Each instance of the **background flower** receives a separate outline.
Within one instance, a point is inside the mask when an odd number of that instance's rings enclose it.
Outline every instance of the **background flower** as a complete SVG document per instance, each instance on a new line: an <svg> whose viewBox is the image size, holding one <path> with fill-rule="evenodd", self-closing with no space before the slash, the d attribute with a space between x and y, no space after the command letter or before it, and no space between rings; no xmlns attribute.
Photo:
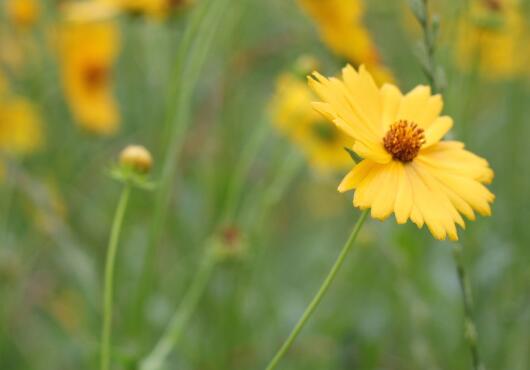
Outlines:
<svg viewBox="0 0 530 370"><path fill-rule="evenodd" d="M352 147L353 141L311 108L311 103L315 98L304 79L289 73L285 73L278 78L274 97L271 108L273 119L280 132L293 141L304 153L310 164L320 171L331 171L345 168L352 164L352 159L345 149Z"/></svg>
<svg viewBox="0 0 530 370"><path fill-rule="evenodd" d="M114 20L110 19L112 13L103 6L94 4L89 7L83 5L79 10L75 6L69 7L65 12L66 21L60 26L58 37L58 44L62 70L62 77L67 100L76 119L82 127L95 133L107 135L117 132L120 121L120 116L117 102L113 94L113 68L118 54L120 43L119 29Z"/></svg>

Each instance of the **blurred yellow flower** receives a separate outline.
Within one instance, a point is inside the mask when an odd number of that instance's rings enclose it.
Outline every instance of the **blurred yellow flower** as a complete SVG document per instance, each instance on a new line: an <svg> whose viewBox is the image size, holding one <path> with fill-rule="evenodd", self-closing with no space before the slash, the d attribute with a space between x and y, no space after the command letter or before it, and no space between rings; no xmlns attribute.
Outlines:
<svg viewBox="0 0 530 370"><path fill-rule="evenodd" d="M382 65L379 54L368 30L363 23L364 8L362 0L299 0L300 4L313 19L317 25L322 39L333 52L355 65L365 64L368 70L373 73L374 77L378 83L390 82L394 81L391 72Z"/></svg>
<svg viewBox="0 0 530 370"><path fill-rule="evenodd" d="M27 154L32 152L39 148L43 142L43 138L42 127L40 117L35 106L25 99L20 97L6 97L2 96L0 99L0 151L16 154Z"/></svg>
<svg viewBox="0 0 530 370"><path fill-rule="evenodd" d="M470 14L463 14L458 22L457 61L461 67L467 69L478 68L480 73L491 78L507 78L528 71L529 54L525 51L530 40L528 27L523 9L516 2L509 0L476 0L471 3Z"/></svg>
<svg viewBox="0 0 530 370"><path fill-rule="evenodd" d="M353 204L361 209L371 208L372 217L383 220L394 212L398 224L405 223L410 218L420 229L425 223L435 238L458 240L456 224L464 228L465 224L461 214L471 220L475 219L474 209L483 215L491 215L490 203L494 201L494 196L483 184L491 182L494 174L487 161L464 149L464 144L456 141L440 141L453 125L451 117L440 115L443 105L442 96L432 95L429 87L420 85L405 95L395 86L387 83L379 89L372 77L362 65L358 72L349 65L343 69L342 80L335 78L328 79L315 72L308 83L323 101L312 104L315 108L355 141L353 149L363 160L351 170L338 187L340 192L355 189Z"/></svg>
<svg viewBox="0 0 530 370"><path fill-rule="evenodd" d="M36 107L25 98L10 95L7 83L2 74L0 74L0 154L5 154L21 155L28 154L40 148L43 142L42 123ZM0 160L0 180L3 179L5 170L2 162Z"/></svg>
<svg viewBox="0 0 530 370"><path fill-rule="evenodd" d="M173 11L179 10L192 3L193 0L101 0L101 1L114 6L124 11L135 14L142 14L154 17L155 18L163 18Z"/></svg>
<svg viewBox="0 0 530 370"><path fill-rule="evenodd" d="M320 171L343 169L351 165L352 159L344 148L351 148L353 141L311 108L311 103L315 97L305 82L299 77L289 73L285 73L278 78L275 95L271 105L271 110L274 122L281 133L288 137L299 146L312 166Z"/></svg>
<svg viewBox="0 0 530 370"><path fill-rule="evenodd" d="M58 36L58 44L62 68L62 77L67 99L71 109L76 119L82 127L95 133L106 135L114 133L118 128L120 121L119 109L113 93L113 67L118 54L120 43L119 28L112 18L114 14L111 9L94 2L72 3L81 5L81 9L76 6L69 7L65 9L66 21L61 25Z"/></svg>
<svg viewBox="0 0 530 370"><path fill-rule="evenodd" d="M40 14L40 9L38 0L7 0L6 5L6 11L7 15L11 22L17 26L25 28L33 26L37 21Z"/></svg>

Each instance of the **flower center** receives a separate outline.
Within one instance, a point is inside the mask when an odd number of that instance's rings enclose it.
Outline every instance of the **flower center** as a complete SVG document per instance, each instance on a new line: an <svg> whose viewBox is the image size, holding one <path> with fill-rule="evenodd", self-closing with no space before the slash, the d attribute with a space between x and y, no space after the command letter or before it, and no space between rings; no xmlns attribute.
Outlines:
<svg viewBox="0 0 530 370"><path fill-rule="evenodd" d="M88 89L92 90L96 90L106 85L108 78L108 71L106 67L99 65L93 64L85 67L83 74L84 81Z"/></svg>
<svg viewBox="0 0 530 370"><path fill-rule="evenodd" d="M400 120L400 121L393 123L383 139L383 145L387 152L392 155L393 159L406 163L412 161L417 155L422 145L425 143L424 130L415 124L405 120Z"/></svg>
<svg viewBox="0 0 530 370"><path fill-rule="evenodd" d="M330 143L334 142L338 137L338 133L336 128L331 123L320 121L315 123L311 126L311 130L317 139L323 142Z"/></svg>

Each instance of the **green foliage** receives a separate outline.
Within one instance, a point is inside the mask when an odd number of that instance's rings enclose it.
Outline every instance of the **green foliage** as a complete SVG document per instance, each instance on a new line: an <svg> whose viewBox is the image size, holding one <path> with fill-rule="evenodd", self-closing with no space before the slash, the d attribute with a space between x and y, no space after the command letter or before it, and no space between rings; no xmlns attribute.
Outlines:
<svg viewBox="0 0 530 370"><path fill-rule="evenodd" d="M216 263L175 347L170 352L165 369L243 370L264 368L314 294L360 213L351 206L351 194L338 194L336 188L343 174L319 174L300 163L299 152L272 131L268 109L276 77L304 53L318 56L329 75L339 72L339 63L322 42L312 23L294 2L282 0L221 2L197 1L196 9L166 21L121 17L122 46L115 72L115 89L123 120L121 131L113 137L96 137L76 126L64 98L56 55L45 39L57 15L51 2L42 2L45 14L37 29L28 34L36 40L28 48L38 53L20 72L12 71L7 76L18 93L39 104L46 130L46 146L37 154L23 158L1 158L6 168L0 187L0 368L14 370L96 369L98 365L103 267L109 230L121 185L109 180L107 174L120 181L130 181L150 191L133 192L125 217L116 264L112 354L113 369L137 369L157 343L190 287L212 244L225 263ZM421 0L409 1L423 33L410 32L403 6L398 14L383 11L392 0L365 1L371 32L375 35L381 56L404 90L423 82L420 67L444 95L444 112L455 119L455 137L490 162L497 175L491 187L497 196L492 217L470 222L461 234L462 256L473 292L478 347L487 369L530 369L530 247L530 204L528 75L494 80L475 71L463 71L455 60L455 40L451 37L460 1L440 2L436 19ZM464 331L461 295L449 242L435 242L425 229L396 224L392 218L384 222L369 220L358 236L358 254L346 260L334 284L280 367L286 369L440 370L472 368ZM150 180L115 168L107 170L123 146L134 141L152 149L156 165ZM219 233L227 227L240 231L237 249L229 249ZM146 259L150 258L143 310L136 306ZM152 236L156 206L168 209L155 240ZM417 59L410 45L421 38ZM154 239L154 253L147 250Z"/></svg>

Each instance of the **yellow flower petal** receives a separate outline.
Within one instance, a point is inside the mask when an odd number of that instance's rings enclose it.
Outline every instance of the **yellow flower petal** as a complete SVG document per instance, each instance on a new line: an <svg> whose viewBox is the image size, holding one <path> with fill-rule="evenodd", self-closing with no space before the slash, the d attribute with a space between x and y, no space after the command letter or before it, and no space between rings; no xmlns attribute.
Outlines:
<svg viewBox="0 0 530 370"><path fill-rule="evenodd" d="M447 116L443 116L435 119L431 125L425 130L425 142L421 148L427 148L432 145L440 141L446 133L450 130L453 125L453 119Z"/></svg>
<svg viewBox="0 0 530 370"><path fill-rule="evenodd" d="M343 192L351 190L358 186L362 180L366 177L368 173L370 173L377 164L375 162L368 160L363 160L354 167L346 176L339 185L338 190L339 192Z"/></svg>
<svg viewBox="0 0 530 370"><path fill-rule="evenodd" d="M456 174L469 177L483 183L489 183L492 181L494 174L487 161L484 159L464 149L464 144L456 141L442 141L425 149L421 150L417 160L437 169L450 171Z"/></svg>
<svg viewBox="0 0 530 370"><path fill-rule="evenodd" d="M400 104L403 97L401 93L398 88L393 85L389 84L385 84L381 89L382 105L382 117L381 117L383 132L385 132L389 129L390 125L397 121L397 115Z"/></svg>
<svg viewBox="0 0 530 370"><path fill-rule="evenodd" d="M405 120L415 124L424 129L429 128L432 123L439 115L443 107L443 102L440 95L431 96L431 90L429 86L420 85L415 88L405 95L402 100L397 115L397 120Z"/></svg>
<svg viewBox="0 0 530 370"><path fill-rule="evenodd" d="M397 193L394 208L395 216L397 223L402 224L406 223L411 214L413 207L413 195L411 185L408 176L405 172L403 164L399 163L400 167L398 170L399 175Z"/></svg>
<svg viewBox="0 0 530 370"><path fill-rule="evenodd" d="M382 220L386 219L393 211L398 190L399 182L403 174L402 163L393 161L386 167L381 180L382 187L378 189L371 208L371 217Z"/></svg>
<svg viewBox="0 0 530 370"><path fill-rule="evenodd" d="M290 73L283 73L278 79L275 93L270 106L270 111L274 122L279 131L299 147L312 167L318 171L323 172L341 170L350 166L354 162L344 148L353 146L353 140L343 132L333 123L325 120L327 118L332 122L334 115L326 103L315 103L317 112L310 105L315 96L303 79Z"/></svg>
<svg viewBox="0 0 530 370"><path fill-rule="evenodd" d="M371 144L367 145L360 141L356 141L353 146L353 150L360 156L364 158L372 160L377 163L384 164L390 162L392 159L391 155L385 151L384 147L380 143L379 145L370 143Z"/></svg>

